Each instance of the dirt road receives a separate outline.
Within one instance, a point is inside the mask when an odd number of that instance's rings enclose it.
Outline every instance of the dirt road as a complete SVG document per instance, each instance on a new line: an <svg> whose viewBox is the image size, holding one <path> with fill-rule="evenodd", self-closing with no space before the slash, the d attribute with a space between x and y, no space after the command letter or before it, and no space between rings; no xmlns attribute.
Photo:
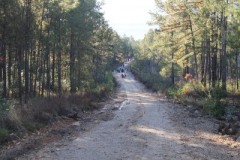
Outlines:
<svg viewBox="0 0 240 160"><path fill-rule="evenodd" d="M118 95L124 95L124 101L119 105L117 110L113 111L113 115L95 125L93 125L84 132L79 133L73 140L63 140L50 144L39 150L35 151L18 159L22 159L67 160L194 160L240 160L240 149L239 144L226 137L221 136L214 132L216 123L209 117L205 117L195 110L191 115L189 111L183 108L167 102L155 94L145 89L143 85L136 81L129 72L126 79L122 79L118 73L113 73L120 85ZM103 110L110 105L107 105Z"/></svg>

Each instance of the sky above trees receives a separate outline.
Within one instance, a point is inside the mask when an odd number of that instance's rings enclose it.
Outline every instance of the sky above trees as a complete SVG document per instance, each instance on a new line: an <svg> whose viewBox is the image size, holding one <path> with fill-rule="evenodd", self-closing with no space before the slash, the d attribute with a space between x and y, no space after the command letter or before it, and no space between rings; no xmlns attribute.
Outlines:
<svg viewBox="0 0 240 160"><path fill-rule="evenodd" d="M102 10L105 14L105 18L108 22L111 27L115 30L122 36L124 35L129 36L133 36L136 40L141 39L142 39L151 27L147 24L151 19L149 12L154 10L155 6L154 0L102 0L105 4L102 6Z"/></svg>

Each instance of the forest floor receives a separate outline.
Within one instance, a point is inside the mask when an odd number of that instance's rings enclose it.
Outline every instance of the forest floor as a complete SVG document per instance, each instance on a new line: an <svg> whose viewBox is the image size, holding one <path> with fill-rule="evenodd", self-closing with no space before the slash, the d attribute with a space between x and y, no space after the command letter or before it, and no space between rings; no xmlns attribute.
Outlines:
<svg viewBox="0 0 240 160"><path fill-rule="evenodd" d="M25 147L26 154L12 159L25 160L51 160L55 159L60 160L136 160L163 160L167 159L176 160L233 160L240 160L240 142L234 141L231 137L218 134L217 127L220 122L203 113L193 106L183 106L170 102L160 95L154 93L146 89L142 84L137 81L131 73L127 73L127 77L122 79L119 73L114 73L115 78L119 84L119 88L113 97L102 104L104 107L100 110L84 115L82 119L78 121L68 121L52 130L45 133L45 138L39 138L40 140L36 141L36 137L41 137L44 131L34 135L27 140L28 147ZM14 153L13 148L10 148L6 154Z"/></svg>

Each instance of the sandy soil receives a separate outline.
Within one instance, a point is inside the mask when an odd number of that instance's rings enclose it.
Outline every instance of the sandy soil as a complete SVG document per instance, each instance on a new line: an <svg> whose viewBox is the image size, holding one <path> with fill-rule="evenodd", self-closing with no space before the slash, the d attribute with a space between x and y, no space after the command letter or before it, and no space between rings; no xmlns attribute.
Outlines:
<svg viewBox="0 0 240 160"><path fill-rule="evenodd" d="M168 102L160 96L145 89L143 85L134 79L133 75L127 72L127 78L122 79L119 73L113 73L119 83L120 87L116 96L113 100L108 101L103 109L97 113L95 119L91 120L84 130L80 131L76 136L70 138L65 138L48 144L41 148L31 152L27 155L17 158L20 160L32 159L36 160L40 159L47 160L112 160L190 160L240 160L240 144L227 137L217 134L216 129L217 121L209 117L202 114L193 107L189 106L185 107ZM71 125L80 126L79 121Z"/></svg>

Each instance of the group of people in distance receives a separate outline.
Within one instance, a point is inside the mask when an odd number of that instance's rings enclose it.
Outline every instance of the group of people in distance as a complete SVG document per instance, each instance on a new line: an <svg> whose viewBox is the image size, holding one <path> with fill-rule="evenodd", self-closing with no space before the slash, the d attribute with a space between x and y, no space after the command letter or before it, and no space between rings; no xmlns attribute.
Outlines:
<svg viewBox="0 0 240 160"><path fill-rule="evenodd" d="M118 68L118 72L121 73L121 77L124 78L126 77L126 70L127 70L124 65L124 63L122 66Z"/></svg>

